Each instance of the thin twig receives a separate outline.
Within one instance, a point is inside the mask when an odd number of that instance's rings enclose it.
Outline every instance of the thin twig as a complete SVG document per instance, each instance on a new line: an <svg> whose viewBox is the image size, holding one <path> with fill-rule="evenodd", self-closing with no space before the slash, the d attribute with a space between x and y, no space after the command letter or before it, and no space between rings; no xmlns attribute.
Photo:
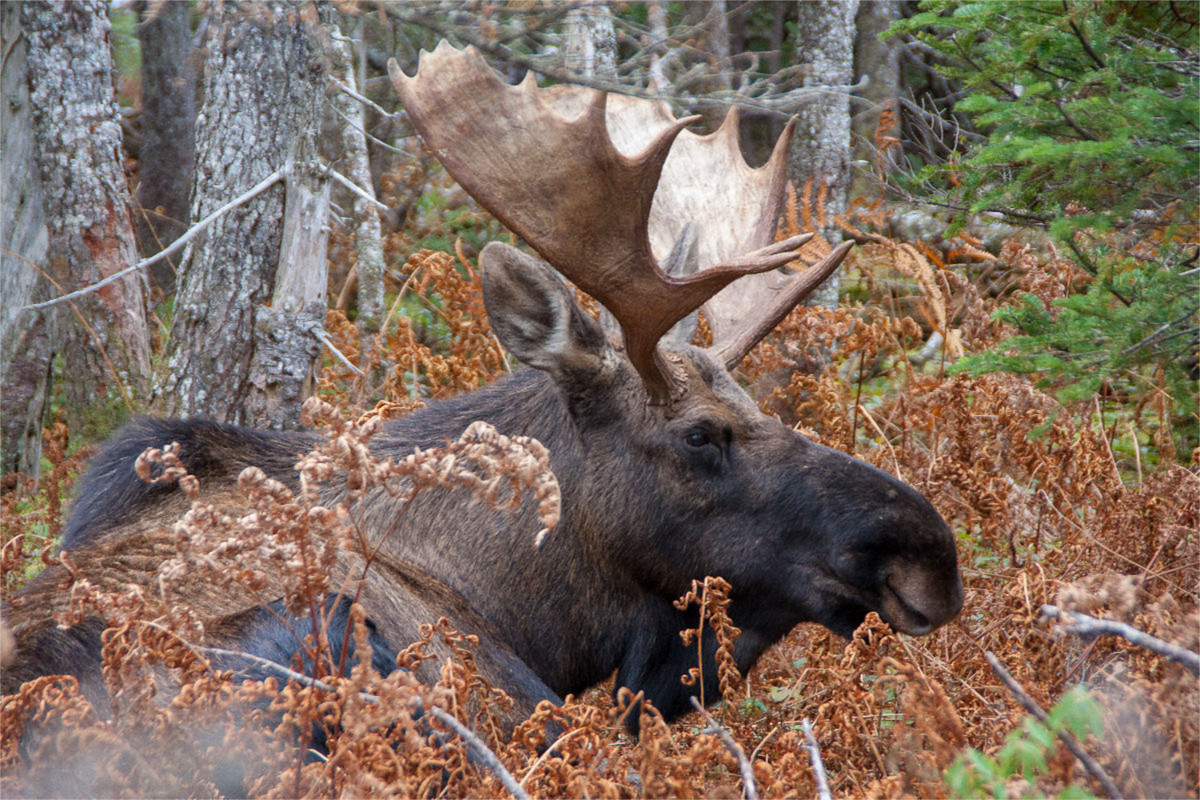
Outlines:
<svg viewBox="0 0 1200 800"><path fill-rule="evenodd" d="M578 728L567 733L554 740L546 749L526 772L520 783L523 786L540 766L541 767L560 745L575 735L589 730L585 728Z"/></svg>
<svg viewBox="0 0 1200 800"><path fill-rule="evenodd" d="M325 170L328 175L367 202L386 212L390 210L388 206L380 202L348 178L342 175L330 166L326 166Z"/></svg>
<svg viewBox="0 0 1200 800"><path fill-rule="evenodd" d="M1054 733L1075 756L1085 768L1101 785L1108 796L1114 800L1120 800L1122 794L1106 771L1082 746L1071 732L1061 727ZM1020 705L1045 725L1049 715L1024 689L991 651L984 651L985 658L997 676L1001 679Z"/></svg>
<svg viewBox="0 0 1200 800"><path fill-rule="evenodd" d="M270 660L249 653L188 643L189 648L204 654L228 657L239 658L253 662L286 678L316 689L332 693L336 693L338 689L330 684L303 674ZM377 704L379 700L378 696L365 692L359 692L361 699L370 704Z"/></svg>
<svg viewBox="0 0 1200 800"><path fill-rule="evenodd" d="M100 353L120 391L122 399L128 411L132 414L136 413L129 389L121 378L120 373L109 356L103 342L93 327L79 309L70 299L74 295L68 294L58 299L67 301L72 311ZM11 256L23 261L35 270L59 291L63 291L62 285L56 281L53 277L34 262L23 255L0 247L0 253ZM32 306L28 308L36 308L41 306Z"/></svg>
<svg viewBox="0 0 1200 800"><path fill-rule="evenodd" d="M826 772L820 752L819 745L815 737L811 722L806 718L800 723L806 738L811 762L816 780L819 800L832 800L832 794L829 786Z"/></svg>
<svg viewBox="0 0 1200 800"><path fill-rule="evenodd" d="M1063 622L1056 627L1060 631L1085 637L1107 634L1120 636L1134 644L1152 651L1181 664L1193 674L1200 675L1200 654L1152 635L1121 622L1096 618L1083 613L1063 610L1056 606L1047 604L1041 607L1041 614L1048 619L1059 619Z"/></svg>
<svg viewBox="0 0 1200 800"><path fill-rule="evenodd" d="M864 407L859 404L855 409L862 412L863 416L888 448L892 457L897 478L903 480L899 461L895 450L891 442L883 432L871 413Z"/></svg>
<svg viewBox="0 0 1200 800"><path fill-rule="evenodd" d="M22 311L35 310L56 305L93 292L129 274L142 269L176 252L205 228L222 215L253 198L283 178L284 174L282 170L277 170L246 192L215 211L203 220L197 223L173 242L170 246L151 256L94 284L51 300L22 307Z"/></svg>
<svg viewBox="0 0 1200 800"><path fill-rule="evenodd" d="M480 760L502 782L509 793L519 800L530 800L530 797L521 785L500 761L493 751L474 733L450 714L436 706L430 706L427 710L440 721L455 732L475 753Z"/></svg>
<svg viewBox="0 0 1200 800"><path fill-rule="evenodd" d="M327 347L333 355L352 371L357 375L362 376L366 373L356 366L336 347L328 333L322 329L317 328L312 331L313 335Z"/></svg>
<svg viewBox="0 0 1200 800"><path fill-rule="evenodd" d="M383 141L366 130L362 126L354 121L336 106L338 105L331 101L327 101L326 105L345 122L360 132L366 137L389 151L410 158L414 158L413 154L407 151Z"/></svg>
<svg viewBox="0 0 1200 800"><path fill-rule="evenodd" d="M391 118L393 114L385 110L373 101L359 93L331 75L328 79L339 88L342 92L364 104L380 115L385 118Z"/></svg>
<svg viewBox="0 0 1200 800"><path fill-rule="evenodd" d="M752 767L744 752L728 731L722 726L710 715L697 698L693 694L690 698L691 704L707 719L708 727L702 732L717 735L725 746L734 756L738 763L744 787L744 793L747 800L758 800L757 790Z"/></svg>

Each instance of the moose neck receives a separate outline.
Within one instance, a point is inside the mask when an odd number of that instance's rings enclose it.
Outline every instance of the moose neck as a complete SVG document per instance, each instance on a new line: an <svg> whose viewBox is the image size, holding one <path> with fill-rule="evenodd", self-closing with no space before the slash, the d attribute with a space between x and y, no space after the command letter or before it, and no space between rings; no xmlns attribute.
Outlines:
<svg viewBox="0 0 1200 800"><path fill-rule="evenodd" d="M607 500L582 487L595 486L583 441L553 381L540 371L525 370L480 391L440 403L428 413L419 412L389 425L376 441L379 451L404 452L414 447L435 447L457 437L473 420L485 420L506 435L535 437L551 451L551 465L562 490L562 518L539 549L533 544L539 526L532 503L522 503L515 512L489 510L460 491L425 493L408 508L382 548L391 555L415 563L456 590L504 637L517 654L553 689L562 695L603 679L621 664L646 598L632 577L614 568L608 548L619 531L605 530L611 511L596 505ZM399 510L395 499L375 496L363 511L375 530L387 530Z"/></svg>

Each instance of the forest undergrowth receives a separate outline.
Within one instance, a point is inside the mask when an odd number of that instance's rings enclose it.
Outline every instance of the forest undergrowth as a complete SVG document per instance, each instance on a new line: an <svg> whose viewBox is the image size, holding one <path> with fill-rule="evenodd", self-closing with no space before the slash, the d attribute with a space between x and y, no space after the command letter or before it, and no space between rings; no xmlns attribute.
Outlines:
<svg viewBox="0 0 1200 800"><path fill-rule="evenodd" d="M328 642L314 624L306 675L267 667L256 680L219 667L196 616L172 591L179 580L220 580L246 589L281 585L290 606L322 619L334 550L370 555L354 522L354 500L375 486L403 480L412 492L464 486L500 506L530 493L552 527L558 494L538 443L513 441L484 426L445 446L392 465L369 452L380 421L499 378L514 367L486 323L471 247L460 238L452 253L421 248L423 240L462 232L445 221L388 237L392 305L384 335L363 343L346 312L331 309L327 327L341 352L363 368L361 376L330 357L306 413L329 437L298 465L306 487L295 493L248 470L240 482L257 511L254 524L222 517L168 451L148 455L141 465L148 478L176 480L194 503L173 537L175 553L163 562L158 591L74 583L71 614L98 611L107 623L103 652L110 707L93 709L72 678L43 677L0 701L0 786L5 796L34 795L47 786L104 796L206 796L236 773L251 796L558 797L815 797L818 787L802 722L810 721L834 797L1062 796L1190 797L1200 796L1200 682L1186 666L1117 635L1077 636L1043 610L1045 604L1128 626L1193 652L1200 650L1200 482L1195 421L1152 375L1135 376L1137 391L1115 384L1088 401L1065 405L1034 375L958 373L953 366L962 355L1000 346L1013 332L991 314L1030 293L1047 305L1090 278L1047 244L1013 239L994 255L966 234L936 245L890 238L883 206L859 205L837 226L860 243L847 262L841 309L799 308L747 358L736 373L764 409L816 441L851 453L913 485L933 502L957 535L966 599L961 617L925 638L897 635L872 615L849 642L813 624L801 624L744 676L720 657L723 701L706 720L698 711L672 724L628 693L603 687L539 711L507 737L495 721L509 701L475 671L471 639L434 619L398 659L402 667L439 657L441 680L427 687L401 669L382 675L367 662L340 669L349 642ZM78 457L66 457L63 430L46 432L52 470L33 499L14 488L3 495L3 589L6 600L40 565L70 560L52 549ZM707 575L679 603L697 603L725 651L737 634L728 619L727 583ZM1051 717L1038 724L988 662L989 652ZM820 204L792 199L787 232L824 227ZM1072 753L1058 734L1069 729L1108 777L1109 788ZM344 501L321 507L312 488L325 481L346 482ZM351 618L358 652L369 652L367 626L356 606ZM331 259L354 258L349 236L336 234ZM19 743L33 725L44 732L34 753ZM166 672L183 688L166 700L158 691ZM244 547L221 546L232 526L240 526ZM641 714L640 740L623 727L630 713ZM829 246L817 236L804 253L818 259ZM563 732L546 748L547 721ZM463 737L472 728L491 756ZM311 742L313 729L323 731L324 749Z"/></svg>

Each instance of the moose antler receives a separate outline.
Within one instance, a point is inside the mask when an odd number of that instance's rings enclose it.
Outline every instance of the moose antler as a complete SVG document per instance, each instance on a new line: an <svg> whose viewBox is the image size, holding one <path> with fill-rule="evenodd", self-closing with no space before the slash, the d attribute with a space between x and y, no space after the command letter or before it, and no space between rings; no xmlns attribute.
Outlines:
<svg viewBox="0 0 1200 800"><path fill-rule="evenodd" d="M733 106L716 132L702 137L685 130L679 133L663 166L649 221L649 235L654 255L661 261L690 222L698 229L698 270L705 270L743 253L755 251L773 242L783 202L788 151L795 120L788 122L765 166L752 169L743 158L738 138L739 111ZM756 344L838 267L854 244L845 242L799 275L773 271L749 275L728 286L704 304L703 310L713 336L712 352L730 368L735 367ZM624 153L643 151L655 137L678 123L665 103L613 94L608 101L607 127L613 142ZM576 87L556 86L542 91L543 98L565 116L576 116L584 110L590 91Z"/></svg>
<svg viewBox="0 0 1200 800"><path fill-rule="evenodd" d="M658 268L651 240L672 237L671 223L652 221L652 205L667 204L653 219L679 219L678 228L687 222L696 194L693 187L672 202L660 187L660 175L683 128L698 118L673 119L668 110L642 111L644 120L656 114L657 122L641 126L643 139L638 140L638 122L610 137L609 124L623 115L605 115L609 101L628 107L627 99L597 91L563 101L537 89L532 73L518 86L506 85L472 46L460 52L444 41L431 53L422 53L416 76L408 78L391 59L388 72L413 124L453 178L485 208L534 247L556 269L603 304L621 325L628 357L645 384L652 403L670 402L672 385L669 369L658 355L657 343L666 331L738 278L772 270L795 258L794 250L809 237L797 237L771 244L778 200L769 223L754 222L768 234L742 238L767 239L751 249L723 244L700 272L684 277L668 277ZM575 103L576 114L563 114L563 103ZM710 213L698 217L702 236ZM777 147L775 172L783 163Z"/></svg>

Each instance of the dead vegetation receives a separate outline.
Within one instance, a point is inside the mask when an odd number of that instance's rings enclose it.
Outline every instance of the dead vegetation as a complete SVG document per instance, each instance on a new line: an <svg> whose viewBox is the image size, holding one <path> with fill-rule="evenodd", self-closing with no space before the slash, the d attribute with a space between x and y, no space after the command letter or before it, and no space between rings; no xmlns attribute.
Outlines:
<svg viewBox="0 0 1200 800"><path fill-rule="evenodd" d="M473 667L472 639L433 619L397 660L402 668L439 658L440 680L424 686L403 669L380 675L367 660L336 658L320 624L334 550L354 551L369 570L372 544L359 538L350 511L360 493L391 483L394 491L437 491L449 482L470 487L495 506L531 493L551 528L558 494L539 444L472 427L460 442L392 466L370 455L369 439L383 419L495 379L511 368L484 317L477 274L461 243L453 255L421 249L399 234L388 239L399 282L385 334L363 343L343 311L331 311L328 329L340 351L364 368L361 377L331 358L308 413L327 427L328 440L299 464L304 487L298 495L248 469L240 482L259 511L240 539L225 535L234 522L198 500L176 528L175 555L162 564L158 593L105 590L77 580L72 608L98 610L107 623L103 654L110 707L93 709L70 678L47 676L0 703L0 784L5 795L206 796L239 781L251 796L558 797L739 797L752 787L762 797L818 795L801 721L811 720L834 797L952 797L946 771L971 748L998 762L1014 736L1039 757L1000 776L999 797L1057 796L1069 787L1102 796L1105 789L1064 746L1027 733L1024 710L985 659L991 652L1045 710L1081 684L1100 710L1102 729L1081 742L1126 797L1182 797L1200 794L1200 684L1185 666L1116 635L1087 639L1062 632L1041 612L1044 604L1120 622L1194 652L1200 648L1200 477L1177 443L1195 444L1195 419L1173 420L1163 386L1136 402L1115 395L1067 408L1024 376L948 374L956 357L1001 343L1008 332L989 315L1019 288L1049 300L1086 278L1054 255L1014 241L995 257L964 236L940 251L887 238L880 208L859 208L838 225L860 243L845 279L852 301L836 311L801 307L743 362L739 375L767 410L820 442L849 452L903 479L928 496L958 535L967 602L961 618L926 638L898 637L872 614L849 643L814 625L800 625L745 677L722 668L723 703L712 715L737 748L697 713L671 725L631 693L594 691L556 707L544 704L509 736L501 732L494 713L508 702ZM193 612L172 594L183 578L282 586L289 606L314 618L305 664L263 666L257 680L221 667ZM4 495L3 567L6 598L51 553L65 477L78 463L51 446L54 471L33 500ZM728 585L711 575L679 601L700 604L708 624L684 637L716 636L725 653L736 633L726 616ZM791 205L789 228L821 228L819 198ZM146 456L145 469L195 489L166 451ZM346 483L344 502L324 508L310 488L327 481ZM354 607L354 652L370 652L367 625ZM623 724L629 714L641 715L641 738L631 739ZM35 750L23 748L20 737L35 727L42 732ZM168 696L158 691L168 673L181 690ZM547 747L546 723L562 731Z"/></svg>

